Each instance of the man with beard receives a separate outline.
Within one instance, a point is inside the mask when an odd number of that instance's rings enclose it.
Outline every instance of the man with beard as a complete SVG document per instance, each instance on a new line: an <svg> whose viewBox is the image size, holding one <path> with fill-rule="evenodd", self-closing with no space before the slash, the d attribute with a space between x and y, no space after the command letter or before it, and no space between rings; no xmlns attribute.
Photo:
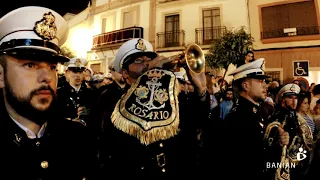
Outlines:
<svg viewBox="0 0 320 180"><path fill-rule="evenodd" d="M225 92L225 96L223 101L221 102L219 106L220 106L220 117L223 121L224 120L226 116L232 108L233 106L233 93L232 88L228 88Z"/></svg>
<svg viewBox="0 0 320 180"><path fill-rule="evenodd" d="M67 38L68 30L68 26L63 17L50 9L40 7L32 6L20 8L10 12L0 19L0 85L1 90L0 120L2 124L1 136L3 141L2 146L3 151L1 161L3 165L2 172L2 176L12 180L31 179L38 179L47 180L60 179L81 180L86 178L90 179L91 174L94 166L95 150L88 149L92 147L86 131L83 126L79 123L63 120L57 113L56 101L57 79L56 63L69 61L69 59L61 55L59 46L63 44Z"/></svg>
<svg viewBox="0 0 320 180"><path fill-rule="evenodd" d="M298 97L300 92L300 87L294 83L290 83L282 87L279 92L277 96L277 107L274 114L270 117L269 122L271 124L278 123L282 125L284 130L288 131L290 138L289 143L287 148L285 156L286 162L290 166L282 168L280 172L286 172L286 174L280 174L276 172L277 168L268 168L268 174L273 180L275 176L282 176L286 175L291 178L283 178L293 180L306 178L306 174L304 174L309 168L308 164L310 159L310 153L312 150L313 136L311 130L306 121L302 118L298 118L296 111L298 101ZM281 163L282 152L282 148L273 148L271 153L269 153L267 161L270 163ZM269 129L267 125L267 132L269 132L266 137L268 146L271 146L277 143L277 136L278 132L270 125ZM305 154L307 158L300 160L298 154ZM292 164L296 164L294 168L291 168ZM299 149L302 148L302 151Z"/></svg>
<svg viewBox="0 0 320 180"><path fill-rule="evenodd" d="M80 122L86 125L90 121L89 114L94 102L93 92L92 88L89 89L84 82L84 72L86 69L85 64L88 62L82 58L73 58L67 63L66 77L70 80L65 86L58 89L57 93L58 99L58 103L61 111L60 113L68 120Z"/></svg>
<svg viewBox="0 0 320 180"><path fill-rule="evenodd" d="M239 100L235 106L224 119L223 132L218 132L223 134L223 137L218 140L222 140L221 145L221 149L216 148L215 154L219 153L220 157L212 157L218 159L218 163L221 162L220 166L221 170L220 171L227 175L231 172L239 179L264 179L264 174L265 162L263 158L265 153L263 136L265 128L264 123L265 123L261 116L260 107L259 102L264 100L266 97L264 91L266 91L266 86L265 79L269 77L264 74L263 68L264 58L260 58L252 62L250 62L239 67L229 75L234 76L233 86L235 93L239 92ZM288 144L288 133L284 132L283 129L279 128L282 144ZM227 177L224 179L232 179Z"/></svg>
<svg viewBox="0 0 320 180"><path fill-rule="evenodd" d="M110 172L118 176L120 174L124 177L169 177L189 176L196 175L198 142L197 138L198 132L198 125L208 116L209 106L209 95L206 88L206 81L204 71L197 74L188 70L189 78L194 87L194 91L190 93L187 100L179 98L178 80L173 72L162 68L164 64L173 61L168 58L162 56L158 56L153 50L151 43L143 39L133 39L124 43L119 49L116 55L114 63L114 70L120 73L130 87L122 96L118 96L117 104L113 104L114 110L106 116L103 128L104 131L101 143L102 148L100 152L105 168L109 172L103 174L106 176L112 176Z"/></svg>

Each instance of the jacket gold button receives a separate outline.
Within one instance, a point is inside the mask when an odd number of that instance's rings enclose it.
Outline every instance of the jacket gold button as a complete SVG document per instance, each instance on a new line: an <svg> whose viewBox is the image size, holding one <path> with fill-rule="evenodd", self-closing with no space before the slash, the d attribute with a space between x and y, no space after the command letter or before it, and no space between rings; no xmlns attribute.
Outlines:
<svg viewBox="0 0 320 180"><path fill-rule="evenodd" d="M163 147L163 144L161 142L159 146L162 147Z"/></svg>
<svg viewBox="0 0 320 180"><path fill-rule="evenodd" d="M48 168L48 162L46 161L42 161L41 163L41 167L44 169Z"/></svg>

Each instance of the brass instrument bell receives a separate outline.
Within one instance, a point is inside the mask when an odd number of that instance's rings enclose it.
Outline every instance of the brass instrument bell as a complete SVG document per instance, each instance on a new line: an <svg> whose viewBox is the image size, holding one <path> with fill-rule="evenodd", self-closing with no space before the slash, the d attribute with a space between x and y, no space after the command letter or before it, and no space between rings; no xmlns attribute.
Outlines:
<svg viewBox="0 0 320 180"><path fill-rule="evenodd" d="M189 70L190 69L193 72L198 74L203 72L205 69L205 59L204 54L201 48L196 44L192 44L188 46L185 52L181 54L175 55L169 57L169 62L164 65L165 68L174 69L178 67L185 67L185 64Z"/></svg>

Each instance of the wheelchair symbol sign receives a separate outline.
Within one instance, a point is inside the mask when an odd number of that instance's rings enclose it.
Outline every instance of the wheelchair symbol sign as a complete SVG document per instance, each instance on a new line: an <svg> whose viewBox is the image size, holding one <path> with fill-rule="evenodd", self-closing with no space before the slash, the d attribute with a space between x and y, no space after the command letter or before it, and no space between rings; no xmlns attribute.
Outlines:
<svg viewBox="0 0 320 180"><path fill-rule="evenodd" d="M294 76L309 76L309 62L307 61L294 61L293 64L293 72Z"/></svg>

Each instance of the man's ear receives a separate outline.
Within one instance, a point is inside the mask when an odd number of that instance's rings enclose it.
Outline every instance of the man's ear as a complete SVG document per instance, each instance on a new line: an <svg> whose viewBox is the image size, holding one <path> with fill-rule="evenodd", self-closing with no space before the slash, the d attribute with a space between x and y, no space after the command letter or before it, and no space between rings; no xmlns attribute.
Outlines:
<svg viewBox="0 0 320 180"><path fill-rule="evenodd" d="M129 76L127 71L123 69L122 68L121 73L123 78L125 79L129 78L127 77Z"/></svg>
<svg viewBox="0 0 320 180"><path fill-rule="evenodd" d="M0 88L4 88L4 69L2 65L0 65Z"/></svg>
<svg viewBox="0 0 320 180"><path fill-rule="evenodd" d="M242 85L242 89L247 91L249 89L250 85L250 81L246 80L243 80Z"/></svg>

